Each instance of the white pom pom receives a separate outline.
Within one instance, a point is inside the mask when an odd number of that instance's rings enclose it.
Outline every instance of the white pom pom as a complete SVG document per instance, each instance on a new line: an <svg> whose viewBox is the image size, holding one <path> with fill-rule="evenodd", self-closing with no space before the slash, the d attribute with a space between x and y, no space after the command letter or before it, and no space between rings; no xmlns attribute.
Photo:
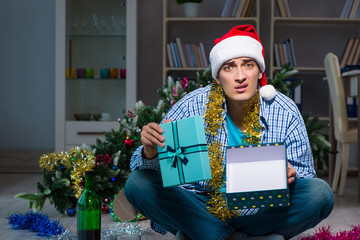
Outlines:
<svg viewBox="0 0 360 240"><path fill-rule="evenodd" d="M262 87L261 87L259 91L260 92L260 96L264 98L264 99L268 101L272 100L275 96L276 95L276 91L274 87L271 85L266 85Z"/></svg>

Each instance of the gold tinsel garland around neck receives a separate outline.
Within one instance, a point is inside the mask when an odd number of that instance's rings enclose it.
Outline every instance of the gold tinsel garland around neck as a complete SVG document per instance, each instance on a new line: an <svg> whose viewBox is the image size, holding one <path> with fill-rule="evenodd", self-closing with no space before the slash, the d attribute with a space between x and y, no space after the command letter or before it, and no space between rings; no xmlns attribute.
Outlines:
<svg viewBox="0 0 360 240"><path fill-rule="evenodd" d="M214 83L211 87L208 101L205 112L204 119L206 126L206 132L210 135L213 140L209 143L208 148L212 178L209 182L211 187L214 191L211 195L210 199L207 203L209 212L221 220L224 221L232 217L240 215L238 211L229 209L228 206L225 195L221 190L224 186L225 176L224 163L225 157L223 152L221 151L222 147L220 142L216 138L219 131L225 120L224 115L224 110L223 105L225 100L224 93L222 86L219 84ZM261 135L260 133L261 127L259 120L260 98L257 90L255 102L252 107L246 115L243 122L245 139L243 141L247 144L259 143Z"/></svg>

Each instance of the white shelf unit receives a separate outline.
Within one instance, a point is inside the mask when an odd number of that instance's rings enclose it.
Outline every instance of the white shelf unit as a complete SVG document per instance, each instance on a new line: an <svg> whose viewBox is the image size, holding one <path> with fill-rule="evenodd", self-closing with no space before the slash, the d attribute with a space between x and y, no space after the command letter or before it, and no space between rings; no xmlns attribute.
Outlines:
<svg viewBox="0 0 360 240"><path fill-rule="evenodd" d="M79 146L83 144L95 144L97 138L104 140L104 133L119 128L118 118L123 116L125 111L134 107L136 100L136 46L137 12L137 0L110 0L107 4L114 4L112 9L100 2L94 1L87 1L85 5L79 7L80 2L71 2L64 0L56 0L56 34L55 53L56 57L55 64L55 152L66 151L75 146ZM65 69L70 66L74 68L82 68L91 67L95 69L95 77L90 79L82 78L66 78ZM109 121L76 121L73 114L82 112L97 113L110 113L111 117ZM99 68L122 68L126 68L126 79L100 79ZM78 12L72 13L66 4L75 6ZM71 39L71 55L69 48Z"/></svg>

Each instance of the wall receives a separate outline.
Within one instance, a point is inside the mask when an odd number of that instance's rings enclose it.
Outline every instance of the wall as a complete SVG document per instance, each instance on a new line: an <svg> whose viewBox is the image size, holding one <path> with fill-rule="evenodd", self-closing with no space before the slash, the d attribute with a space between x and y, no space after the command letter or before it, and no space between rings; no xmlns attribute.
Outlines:
<svg viewBox="0 0 360 240"><path fill-rule="evenodd" d="M43 153L53 151L54 147L54 103L55 83L54 78L55 74L54 33L55 24L54 19L55 12L54 1L44 0L16 0L8 1L2 0L0 11L0 27L1 31L0 46L1 51L0 58L0 117L0 172L40 172L38 165L39 158Z"/></svg>
<svg viewBox="0 0 360 240"><path fill-rule="evenodd" d="M161 88L162 74L162 17L163 15L162 10L163 0L138 0L138 57L137 55L138 63L138 88L137 92L138 100L142 100L146 105L152 105L156 102L157 96L157 89Z"/></svg>
<svg viewBox="0 0 360 240"><path fill-rule="evenodd" d="M1 33L0 44L1 48L0 61L0 107L1 111L0 124L0 150L5 149L39 149L50 150L54 148L54 62L55 58L54 51L54 1L44 0L18 0L8 1L2 0L0 11L0 25Z"/></svg>

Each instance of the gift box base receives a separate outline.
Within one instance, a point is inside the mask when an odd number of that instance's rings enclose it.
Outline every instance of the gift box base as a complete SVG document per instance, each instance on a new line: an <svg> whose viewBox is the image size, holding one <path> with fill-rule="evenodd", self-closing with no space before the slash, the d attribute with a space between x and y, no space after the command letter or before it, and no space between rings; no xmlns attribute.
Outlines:
<svg viewBox="0 0 360 240"><path fill-rule="evenodd" d="M280 207L285 207L290 206L290 200L289 193L287 189L283 189L281 190L259 191L254 192L234 193L228 193L226 194L229 210L233 210L256 208Z"/></svg>

